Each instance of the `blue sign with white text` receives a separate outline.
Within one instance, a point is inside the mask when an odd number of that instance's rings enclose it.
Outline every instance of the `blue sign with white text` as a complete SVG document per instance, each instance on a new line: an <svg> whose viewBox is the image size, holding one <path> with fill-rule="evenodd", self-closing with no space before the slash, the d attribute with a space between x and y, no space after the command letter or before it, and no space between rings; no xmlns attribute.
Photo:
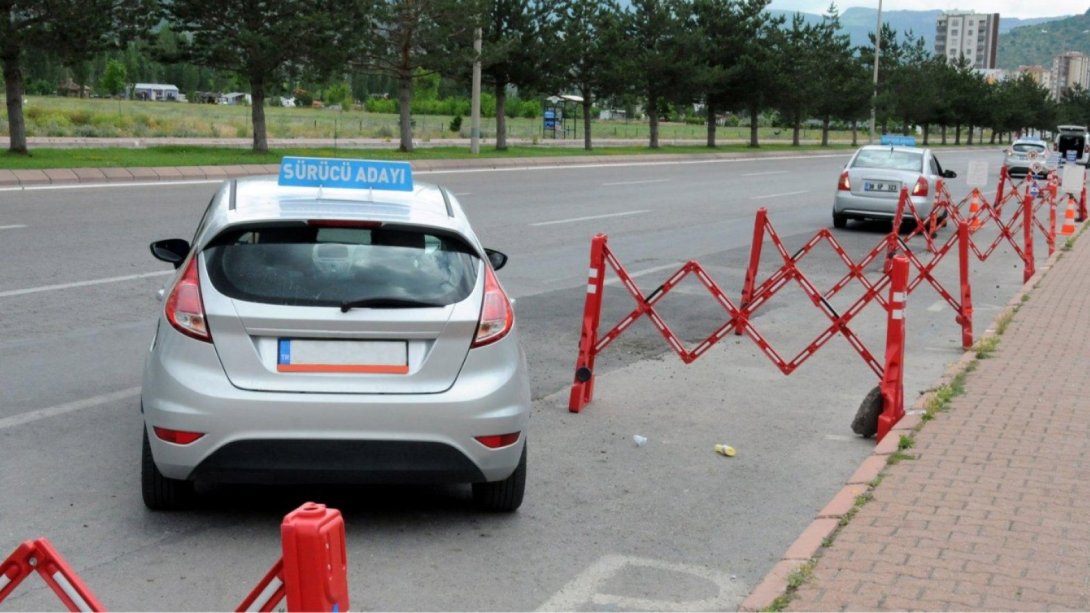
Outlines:
<svg viewBox="0 0 1090 613"><path fill-rule="evenodd" d="M914 147L916 144L915 138L910 136L894 135L882 135L880 138L880 145L905 146Z"/></svg>
<svg viewBox="0 0 1090 613"><path fill-rule="evenodd" d="M391 190L395 191L413 191L413 185L411 164L407 162L301 157L284 157L280 166L278 184L284 186Z"/></svg>

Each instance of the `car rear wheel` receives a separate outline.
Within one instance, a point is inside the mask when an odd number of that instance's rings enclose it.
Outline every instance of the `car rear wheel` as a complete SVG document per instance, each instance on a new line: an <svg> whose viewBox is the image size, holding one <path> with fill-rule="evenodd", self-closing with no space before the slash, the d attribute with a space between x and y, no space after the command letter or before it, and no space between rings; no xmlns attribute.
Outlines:
<svg viewBox="0 0 1090 613"><path fill-rule="evenodd" d="M141 474L143 502L150 510L174 510L184 508L191 504L194 496L193 483L186 481L167 478L161 474L154 462L149 443L146 427L143 436Z"/></svg>
<svg viewBox="0 0 1090 613"><path fill-rule="evenodd" d="M846 228L848 220L846 216L834 214L833 217L833 224L834 228L841 229Z"/></svg>
<svg viewBox="0 0 1090 613"><path fill-rule="evenodd" d="M494 482L476 483L472 485L474 504L481 510L492 512L512 512L518 509L522 503L524 495L527 470L527 447L524 443L523 451L518 464L513 473L506 479Z"/></svg>

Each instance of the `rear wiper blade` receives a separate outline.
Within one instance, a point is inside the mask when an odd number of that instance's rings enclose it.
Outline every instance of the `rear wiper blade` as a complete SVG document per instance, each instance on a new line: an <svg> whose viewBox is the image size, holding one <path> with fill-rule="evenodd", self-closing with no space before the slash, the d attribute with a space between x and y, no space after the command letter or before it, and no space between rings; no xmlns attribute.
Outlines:
<svg viewBox="0 0 1090 613"><path fill-rule="evenodd" d="M400 298L384 297L378 297L343 301L340 306L342 313L354 308L440 308L447 305L431 302Z"/></svg>

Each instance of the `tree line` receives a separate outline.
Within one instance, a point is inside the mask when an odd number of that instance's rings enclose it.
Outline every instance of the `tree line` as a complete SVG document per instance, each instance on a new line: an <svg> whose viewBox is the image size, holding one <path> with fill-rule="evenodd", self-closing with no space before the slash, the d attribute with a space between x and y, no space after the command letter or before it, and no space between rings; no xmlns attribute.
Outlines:
<svg viewBox="0 0 1090 613"><path fill-rule="evenodd" d="M881 27L877 88L873 81L875 34L868 45L853 47L841 29L835 4L816 23L771 16L766 10L770 0L633 0L623 7L615 0L31 0L0 0L0 60L3 64L11 153L27 153L22 109L27 74L60 65L82 86L96 67L100 85L113 92L123 87L126 74L140 78L157 65L183 82L227 82L252 94L253 151L268 151L264 108L270 96L293 92L300 83L327 84L367 95L385 87L396 92L401 151L413 151L411 108L415 91L441 77L447 92L467 93L474 59L480 60L483 82L495 99L496 148L505 149L508 92L517 91L522 99L568 91L580 95L584 148L592 149L591 114L594 106L640 107L648 118L651 148L659 147L659 120L671 108L697 109L706 119L708 147L716 147L717 118L728 112L748 117L751 146L757 147L760 115L773 111L790 129L796 146L802 126L819 121L824 145L834 123L857 128L868 121L873 104L881 132L911 133L920 128L924 144L934 137L972 144L976 128L990 128L992 142L1026 130L1052 130L1057 123L1090 123L1090 93L1076 87L1054 102L1043 87L1026 75L992 84L963 60L951 63L933 55L911 31L900 38L886 23ZM472 45L479 29L483 48L477 59Z"/></svg>

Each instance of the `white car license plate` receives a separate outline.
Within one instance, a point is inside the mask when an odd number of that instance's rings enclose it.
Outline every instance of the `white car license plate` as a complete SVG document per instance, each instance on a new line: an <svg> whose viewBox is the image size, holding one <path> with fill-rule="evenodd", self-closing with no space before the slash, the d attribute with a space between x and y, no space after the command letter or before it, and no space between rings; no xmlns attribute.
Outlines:
<svg viewBox="0 0 1090 613"><path fill-rule="evenodd" d="M277 372L347 373L408 374L406 341L367 341L300 339L288 339L282 338L278 340Z"/></svg>
<svg viewBox="0 0 1090 613"><path fill-rule="evenodd" d="M864 181L864 191L869 192L896 193L899 189L896 183L868 181Z"/></svg>

